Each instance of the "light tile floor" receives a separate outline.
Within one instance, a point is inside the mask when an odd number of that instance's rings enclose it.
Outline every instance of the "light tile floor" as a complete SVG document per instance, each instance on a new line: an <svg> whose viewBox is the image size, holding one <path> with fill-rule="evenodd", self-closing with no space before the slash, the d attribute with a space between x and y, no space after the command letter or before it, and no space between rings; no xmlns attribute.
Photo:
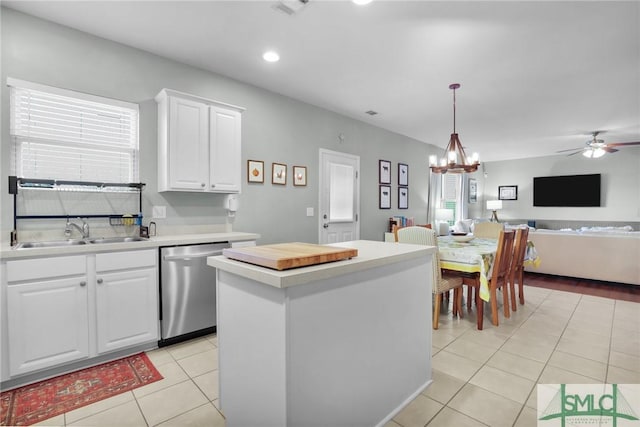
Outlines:
<svg viewBox="0 0 640 427"><path fill-rule="evenodd" d="M388 423L387 427L438 426L536 426L536 385L547 383L640 383L640 303L636 303L526 286L526 303L507 319L500 315L500 325L496 327L486 318L484 331L475 330L475 311L461 319L453 319L450 314L440 316L440 329L433 332L433 383L411 402ZM224 426L224 419L218 409L217 337L213 335L149 352L150 358L165 378L161 381L64 414L45 421L40 425L126 426Z"/></svg>

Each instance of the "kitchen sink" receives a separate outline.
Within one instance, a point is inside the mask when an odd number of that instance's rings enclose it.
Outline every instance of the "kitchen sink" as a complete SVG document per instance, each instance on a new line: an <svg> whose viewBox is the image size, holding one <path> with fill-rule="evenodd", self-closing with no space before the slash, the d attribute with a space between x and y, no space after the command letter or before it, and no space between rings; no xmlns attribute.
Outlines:
<svg viewBox="0 0 640 427"><path fill-rule="evenodd" d="M135 242L140 241L147 241L149 238L137 237L110 237L108 238L97 238L87 239L88 243L94 244L115 243Z"/></svg>
<svg viewBox="0 0 640 427"><path fill-rule="evenodd" d="M66 240L54 241L32 242L28 242L20 243L16 245L16 249L38 248L59 247L64 246L79 245L83 245L88 242L84 240L74 239L68 239Z"/></svg>
<svg viewBox="0 0 640 427"><path fill-rule="evenodd" d="M105 238L75 239L60 240L56 241L28 242L20 243L15 246L15 249L24 249L43 248L60 247L77 245L96 244L121 243L143 241L147 241L149 238L137 237L109 237Z"/></svg>

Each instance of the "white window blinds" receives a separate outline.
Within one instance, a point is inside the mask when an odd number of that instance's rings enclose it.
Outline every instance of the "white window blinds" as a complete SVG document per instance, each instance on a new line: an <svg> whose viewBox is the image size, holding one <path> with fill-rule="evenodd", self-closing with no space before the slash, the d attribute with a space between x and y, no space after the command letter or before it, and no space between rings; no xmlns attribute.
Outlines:
<svg viewBox="0 0 640 427"><path fill-rule="evenodd" d="M138 166L138 105L12 79L8 79L10 90L10 131L12 139L12 173L18 177L100 182L135 182L139 181Z"/></svg>

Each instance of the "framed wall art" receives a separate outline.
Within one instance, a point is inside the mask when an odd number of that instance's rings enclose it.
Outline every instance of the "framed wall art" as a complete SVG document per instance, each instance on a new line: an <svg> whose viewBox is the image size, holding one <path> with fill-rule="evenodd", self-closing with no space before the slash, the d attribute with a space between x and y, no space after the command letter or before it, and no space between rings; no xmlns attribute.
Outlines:
<svg viewBox="0 0 640 427"><path fill-rule="evenodd" d="M390 209L391 207L391 186L381 185L379 187L379 208L382 209Z"/></svg>
<svg viewBox="0 0 640 427"><path fill-rule="evenodd" d="M306 186L307 184L307 168L303 166L293 166L293 185L296 186Z"/></svg>
<svg viewBox="0 0 640 427"><path fill-rule="evenodd" d="M398 166L398 185L403 186L408 186L408 166L407 164L399 163Z"/></svg>
<svg viewBox="0 0 640 427"><path fill-rule="evenodd" d="M272 163L272 184L282 185L286 185L286 172L287 168L286 164Z"/></svg>
<svg viewBox="0 0 640 427"><path fill-rule="evenodd" d="M263 183L264 181L264 162L255 160L248 160L247 174L248 178L248 182Z"/></svg>
<svg viewBox="0 0 640 427"><path fill-rule="evenodd" d="M391 184L391 162L386 160L379 160L379 183L382 184Z"/></svg>
<svg viewBox="0 0 640 427"><path fill-rule="evenodd" d="M517 191L518 187L516 186L499 186L499 200L517 200Z"/></svg>
<svg viewBox="0 0 640 427"><path fill-rule="evenodd" d="M399 187L398 190L398 209L408 209L408 187Z"/></svg>
<svg viewBox="0 0 640 427"><path fill-rule="evenodd" d="M477 203L477 183L476 179L473 178L469 178L468 183L469 186L468 201L470 204Z"/></svg>

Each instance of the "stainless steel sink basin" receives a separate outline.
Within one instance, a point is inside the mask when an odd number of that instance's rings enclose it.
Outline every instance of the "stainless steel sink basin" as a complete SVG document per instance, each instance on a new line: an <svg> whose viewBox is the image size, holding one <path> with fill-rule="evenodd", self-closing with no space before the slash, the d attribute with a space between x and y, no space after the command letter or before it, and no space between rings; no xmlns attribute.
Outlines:
<svg viewBox="0 0 640 427"><path fill-rule="evenodd" d="M110 237L108 238L98 238L88 239L88 243L94 244L115 243L134 242L141 241L145 241L149 238L137 237Z"/></svg>
<svg viewBox="0 0 640 427"><path fill-rule="evenodd" d="M71 239L54 241L28 242L20 243L15 246L15 249L44 248L60 247L76 245L95 244L118 243L145 241L149 238L135 237L109 237L107 238L74 239Z"/></svg>
<svg viewBox="0 0 640 427"><path fill-rule="evenodd" d="M27 242L16 244L16 249L41 248L57 247L75 245L83 245L87 243L85 240L73 239L69 239L65 240L55 241L31 242Z"/></svg>

